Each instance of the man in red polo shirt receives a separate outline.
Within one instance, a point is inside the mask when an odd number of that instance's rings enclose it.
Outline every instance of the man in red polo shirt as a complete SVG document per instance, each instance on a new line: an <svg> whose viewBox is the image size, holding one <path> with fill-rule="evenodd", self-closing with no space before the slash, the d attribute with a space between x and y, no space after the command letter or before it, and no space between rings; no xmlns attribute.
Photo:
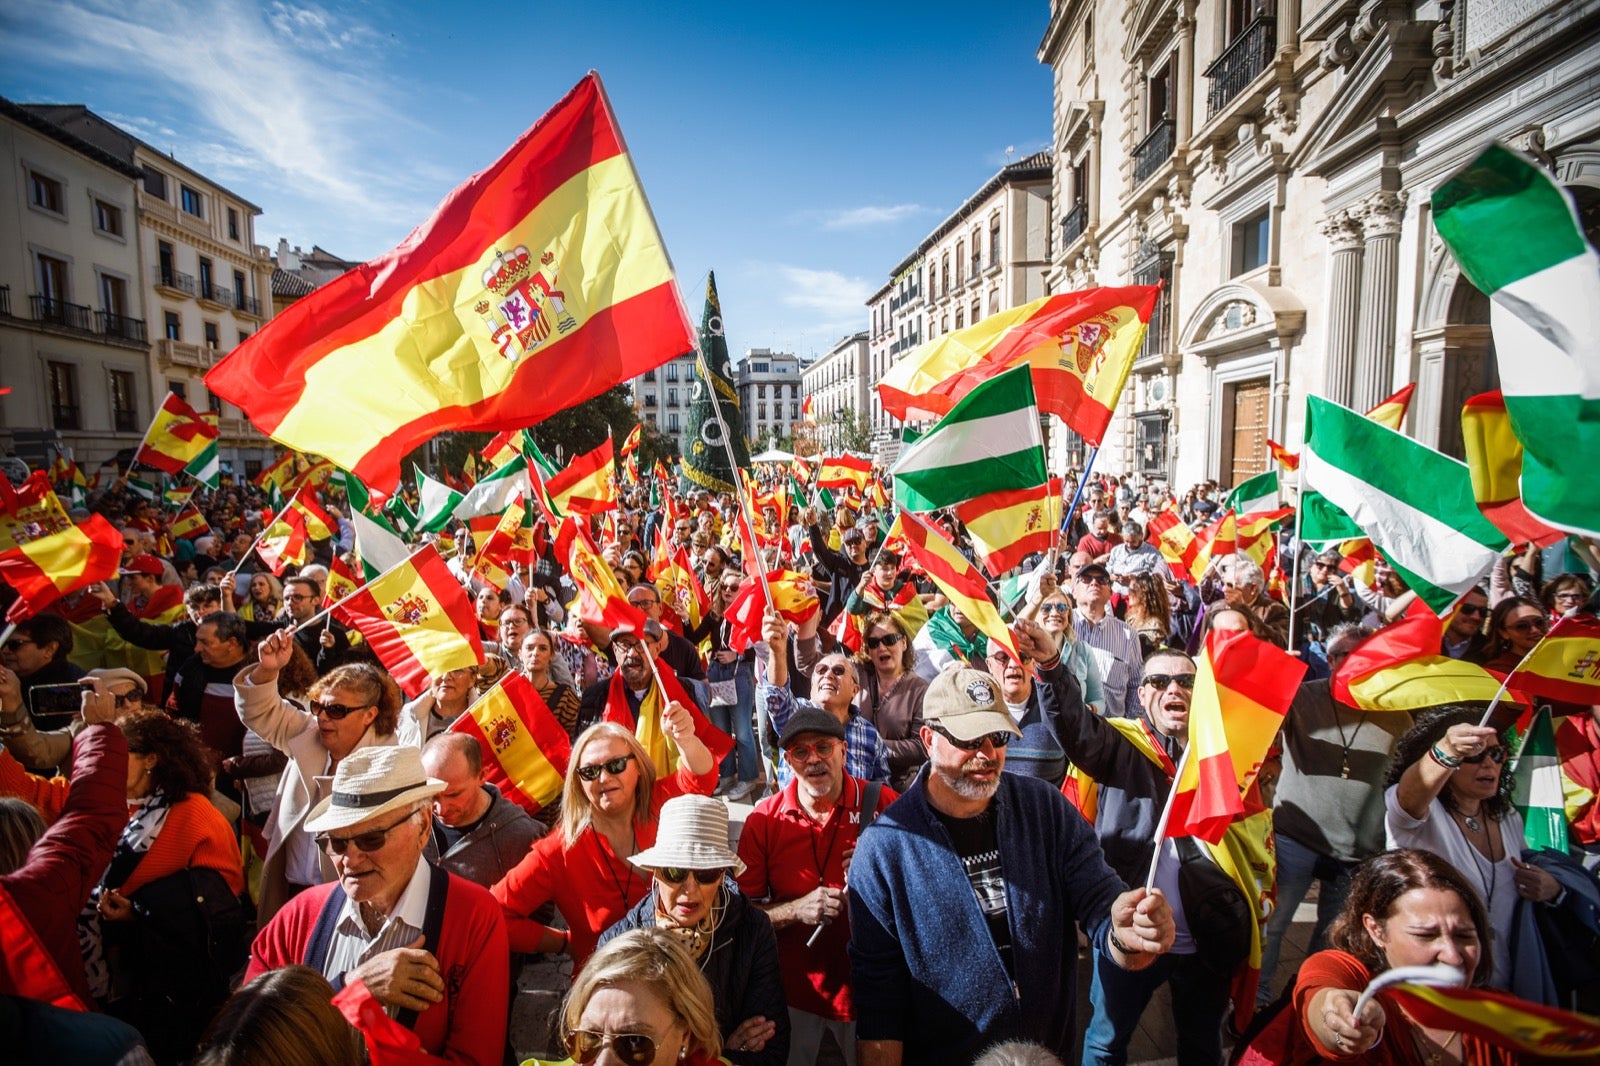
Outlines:
<svg viewBox="0 0 1600 1066"><path fill-rule="evenodd" d="M848 1061L853 1061L855 1030L850 991L849 933L845 888L845 875L861 829L863 807L870 811L868 823L898 796L883 782L869 783L845 774L845 727L835 716L819 708L803 707L791 716L778 742L795 775L783 790L762 800L747 818L739 840L739 855L748 868L737 880L741 891L766 911L777 934L784 987L792 1025L790 1063L815 1063L825 1033L831 1033Z"/></svg>

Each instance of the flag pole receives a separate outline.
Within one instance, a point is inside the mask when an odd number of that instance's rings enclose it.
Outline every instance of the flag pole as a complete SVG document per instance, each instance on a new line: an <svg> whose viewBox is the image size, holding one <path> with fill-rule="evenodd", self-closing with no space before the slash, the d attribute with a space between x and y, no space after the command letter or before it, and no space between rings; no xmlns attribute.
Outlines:
<svg viewBox="0 0 1600 1066"><path fill-rule="evenodd" d="M238 572L249 558L255 552L262 541L266 532L272 524L268 523L252 542L250 548L231 571L227 575L226 580L232 582ZM302 484L284 505L274 513L274 520L292 506L305 486Z"/></svg>
<svg viewBox="0 0 1600 1066"><path fill-rule="evenodd" d="M374 578L365 582L338 600L324 608L306 620L291 627L291 632L307 628L330 616L334 610L367 589L370 585L395 572L402 566L409 564L429 546L425 544L413 551L405 560Z"/></svg>
<svg viewBox="0 0 1600 1066"><path fill-rule="evenodd" d="M1300 587L1299 583L1301 559L1303 554L1301 536L1304 509L1303 502L1303 468L1297 468L1294 543L1294 557L1291 570L1287 651L1294 653L1296 640L1295 631L1295 619Z"/></svg>
<svg viewBox="0 0 1600 1066"><path fill-rule="evenodd" d="M1059 537L1064 540L1070 533L1070 526L1076 514L1076 510L1088 481L1094 464L1101 448L1097 445L1090 452L1083 472L1080 477L1070 505L1064 514L1062 523L1058 532Z"/></svg>
<svg viewBox="0 0 1600 1066"><path fill-rule="evenodd" d="M1193 738L1191 738L1178 762L1174 775L1173 782L1154 833L1155 849L1145 886L1147 893L1154 888L1156 873L1174 801L1194 748Z"/></svg>

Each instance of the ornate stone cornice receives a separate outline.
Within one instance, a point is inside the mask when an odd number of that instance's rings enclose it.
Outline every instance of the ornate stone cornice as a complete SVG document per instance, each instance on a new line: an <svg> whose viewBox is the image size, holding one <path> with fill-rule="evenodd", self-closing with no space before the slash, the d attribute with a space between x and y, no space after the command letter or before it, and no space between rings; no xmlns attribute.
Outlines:
<svg viewBox="0 0 1600 1066"><path fill-rule="evenodd" d="M1361 220L1353 215L1350 210L1333 212L1318 224L1319 229L1328 240L1332 252L1360 250L1365 240Z"/></svg>

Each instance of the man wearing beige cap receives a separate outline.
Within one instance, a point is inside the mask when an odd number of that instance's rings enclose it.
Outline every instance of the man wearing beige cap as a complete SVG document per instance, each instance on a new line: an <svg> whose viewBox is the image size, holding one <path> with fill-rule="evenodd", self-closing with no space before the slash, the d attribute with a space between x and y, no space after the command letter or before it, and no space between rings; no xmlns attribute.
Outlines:
<svg viewBox="0 0 1600 1066"><path fill-rule="evenodd" d="M849 870L850 950L860 1066L968 1064L984 1046L1008 1039L1034 1040L1064 1059L1072 1055L1075 1036L1076 921L1096 952L1125 969L1142 969L1170 947L1174 933L1172 914L1162 893L1128 888L1105 862L1091 827L1052 785L1035 778L1003 773L1006 743L1019 734L994 678L970 668L940 673L924 695L922 736L930 761L911 786L860 838Z"/></svg>
<svg viewBox="0 0 1600 1066"><path fill-rule="evenodd" d="M256 937L245 981L267 971L300 962L320 971L337 988L359 978L397 1022L414 1031L428 1054L485 1066L501 1062L509 999L509 947L500 908L485 888L422 861L431 826L431 803L445 783L426 777L419 749L403 745L358 748L338 764L330 795L311 810L304 825L329 857L339 880L303 891L286 905Z"/></svg>

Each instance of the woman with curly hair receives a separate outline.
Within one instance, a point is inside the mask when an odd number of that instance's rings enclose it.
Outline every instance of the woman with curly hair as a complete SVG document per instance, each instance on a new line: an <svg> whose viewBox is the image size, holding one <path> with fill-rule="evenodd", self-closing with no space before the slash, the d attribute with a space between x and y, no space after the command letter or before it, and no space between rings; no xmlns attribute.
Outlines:
<svg viewBox="0 0 1600 1066"><path fill-rule="evenodd" d="M1509 749L1503 737L1492 727L1477 725L1482 713L1475 708L1446 705L1420 715L1415 725L1397 743L1385 791L1387 847L1417 848L1434 853L1463 873L1487 911L1494 959L1489 983L1501 988L1510 988L1511 970L1508 950L1517 899L1552 902L1562 891L1552 875L1519 859L1526 846L1522 818L1510 800Z"/></svg>
<svg viewBox="0 0 1600 1066"><path fill-rule="evenodd" d="M239 846L230 824L211 802L212 759L193 724L151 709L128 713L118 720L129 750L126 793L130 814L110 861L79 920L79 940L92 993L112 1012L143 1031L159 1061L187 1051L226 992L198 979L210 972L204 946L173 941L164 930L185 922L193 911L191 884L235 901L245 887ZM197 880L185 871L209 871L211 875ZM213 982L228 975L210 973Z"/></svg>
<svg viewBox="0 0 1600 1066"><path fill-rule="evenodd" d="M1139 638L1144 656L1148 658L1154 651L1168 643L1172 627L1170 597L1163 583L1152 573L1131 574L1127 579L1128 597L1124 620Z"/></svg>
<svg viewBox="0 0 1600 1066"><path fill-rule="evenodd" d="M302 827L308 811L325 797L326 787L339 763L358 747L398 744L397 730L402 702L401 692L391 677L376 666L361 662L341 665L316 681L306 692L306 706L280 696L280 674L290 664L296 644L289 631L279 631L259 642L257 664L242 670L234 680L235 707L243 724L289 758L280 778L269 821L258 909L263 926L292 895L333 876L325 858Z"/></svg>

